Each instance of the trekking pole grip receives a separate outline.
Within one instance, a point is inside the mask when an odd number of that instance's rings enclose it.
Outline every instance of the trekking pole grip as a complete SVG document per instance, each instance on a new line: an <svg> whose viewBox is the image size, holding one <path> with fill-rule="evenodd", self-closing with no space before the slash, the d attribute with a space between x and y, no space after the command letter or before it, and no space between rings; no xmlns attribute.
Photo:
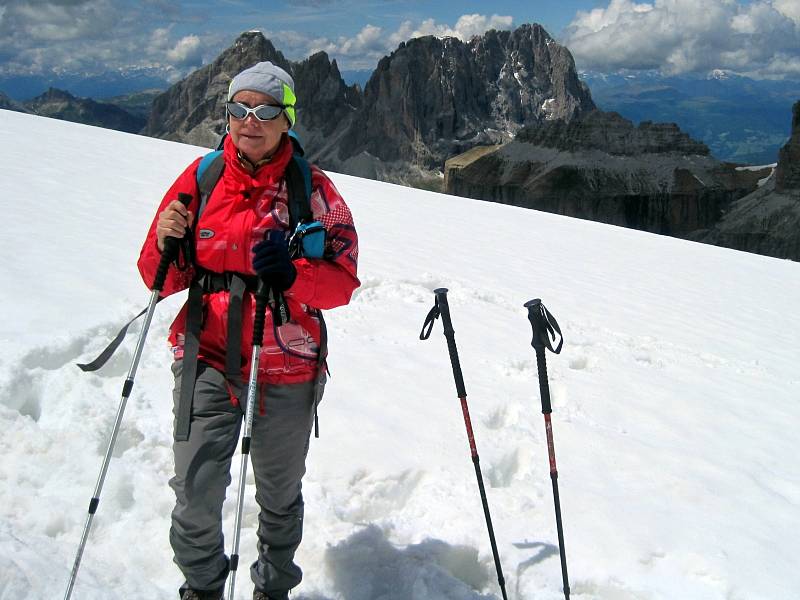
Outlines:
<svg viewBox="0 0 800 600"><path fill-rule="evenodd" d="M536 349L541 348L542 350L545 348L547 340L546 326L542 321L542 304L541 299L536 298L525 303L524 307L528 309L528 319L531 325L533 335L531 345Z"/></svg>
<svg viewBox="0 0 800 600"><path fill-rule="evenodd" d="M164 247L154 280L152 290L157 291L162 291L170 263L175 259L179 250L179 239L172 236L167 236L164 241ZM187 209L193 198L192 195L185 193L178 193L178 199Z"/></svg>
<svg viewBox="0 0 800 600"><path fill-rule="evenodd" d="M528 318L532 327L533 335L531 344L536 353L537 361L538 377L543 414L549 414L552 412L545 353L545 349L549 341L547 335L547 325L544 319L544 307L540 299L533 299L523 305L528 309Z"/></svg>
<svg viewBox="0 0 800 600"><path fill-rule="evenodd" d="M434 291L443 322L444 334L446 338L454 375L458 396L460 398L466 397L466 391L456 345L455 340L454 330L451 319L447 297L448 288L437 288Z"/></svg>

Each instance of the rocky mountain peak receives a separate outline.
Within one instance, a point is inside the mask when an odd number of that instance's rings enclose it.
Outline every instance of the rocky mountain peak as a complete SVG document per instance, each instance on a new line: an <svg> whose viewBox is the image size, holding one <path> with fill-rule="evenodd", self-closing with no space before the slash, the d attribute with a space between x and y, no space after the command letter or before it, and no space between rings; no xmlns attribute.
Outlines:
<svg viewBox="0 0 800 600"><path fill-rule="evenodd" d="M34 103L61 102L67 102L76 100L76 97L66 91L60 89L49 87L47 91L29 101L29 102Z"/></svg>
<svg viewBox="0 0 800 600"><path fill-rule="evenodd" d="M230 82L235 75L258 62L269 60L291 73L291 63L258 31L248 31L240 35L233 44L211 63L194 72L154 99L151 112L143 134L210 147L216 146L225 128L225 112L224 105L227 100L227 92Z"/></svg>
<svg viewBox="0 0 800 600"><path fill-rule="evenodd" d="M540 24L523 24L514 31L491 31L481 38L474 38L470 43L476 55L482 57L485 68L481 75L491 82L496 82L498 102L495 107L498 117L508 119L510 128L514 130L520 126L550 120L570 120L595 108L588 87L579 80L572 55L567 48L557 43Z"/></svg>
<svg viewBox="0 0 800 600"><path fill-rule="evenodd" d="M65 91L52 87L39 96L23 103L24 108L28 111L38 115L86 124L110 128L133 133L139 132L144 124L145 120L129 113L123 109L112 104L97 102L89 98L78 98Z"/></svg>
<svg viewBox="0 0 800 600"><path fill-rule="evenodd" d="M455 38L420 37L404 42L390 55L382 59L365 88L364 105L358 120L343 137L340 158L368 155L386 162L408 162L425 169L439 170L446 158L480 144L495 143L509 139L524 125L543 123L549 120L570 120L595 108L588 90L579 80L569 51L554 41L539 24L527 24L513 31L490 31L465 43Z"/></svg>
<svg viewBox="0 0 800 600"><path fill-rule="evenodd" d="M258 62L268 60L290 72L291 65L281 52L275 48L271 41L266 38L261 31L251 30L241 34L228 49L223 52L212 64L217 64L221 68L229 68L231 77L235 76L238 72Z"/></svg>
<svg viewBox="0 0 800 600"><path fill-rule="evenodd" d="M293 74L295 81L297 99L298 121L296 128L300 134L306 147L320 147L332 134L362 103L362 94L358 86L346 86L335 60L331 61L325 52L318 52L303 61L293 64Z"/></svg>

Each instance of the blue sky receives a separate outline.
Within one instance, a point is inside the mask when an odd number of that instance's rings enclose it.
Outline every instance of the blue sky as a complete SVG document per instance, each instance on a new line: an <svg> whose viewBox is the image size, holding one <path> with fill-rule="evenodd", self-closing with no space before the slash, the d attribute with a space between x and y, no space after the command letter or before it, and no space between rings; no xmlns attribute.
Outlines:
<svg viewBox="0 0 800 600"><path fill-rule="evenodd" d="M529 22L539 22L555 37L571 22L577 11L607 6L609 0L573 0L551 1L534 0L526 2L504 0L491 2L470 0L460 1L448 0L433 2L429 1L359 0L328 1L270 2L270 10L264 10L258 3L233 0L219 2L203 2L183 3L186 12L197 10L209 14L212 20L230 31L245 30L254 27L271 30L295 30L333 38L341 36L353 36L367 25L379 26L390 32L396 30L403 21L410 21L416 24L432 18L438 24L454 25L462 15L474 14L512 16L516 25Z"/></svg>
<svg viewBox="0 0 800 600"><path fill-rule="evenodd" d="M538 22L572 51L579 69L608 72L623 69L657 69L670 74L705 72L719 68L759 77L800 79L800 0L571 0L487 1L297 0L290 2L250 2L242 0L203 0L183 1L149 0L0 0L0 76L146 71L173 81L214 58L244 30L259 29L291 60L300 60L321 49L337 60L342 70L370 69L401 42L418 35L451 35L466 40L490 28L511 29L525 23Z"/></svg>

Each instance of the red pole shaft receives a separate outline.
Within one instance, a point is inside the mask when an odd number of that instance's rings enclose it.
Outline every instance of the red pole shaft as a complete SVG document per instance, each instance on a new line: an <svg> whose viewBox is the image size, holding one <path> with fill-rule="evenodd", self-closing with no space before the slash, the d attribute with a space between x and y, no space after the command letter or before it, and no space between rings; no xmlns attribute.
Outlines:
<svg viewBox="0 0 800 600"><path fill-rule="evenodd" d="M551 417L549 413L544 414L546 433L550 467L551 474L555 474L557 477L557 471L555 454L553 437Z"/></svg>
<svg viewBox="0 0 800 600"><path fill-rule="evenodd" d="M461 397L460 400L468 437L472 458L478 457L478 454L475 441L468 408L466 397Z"/></svg>

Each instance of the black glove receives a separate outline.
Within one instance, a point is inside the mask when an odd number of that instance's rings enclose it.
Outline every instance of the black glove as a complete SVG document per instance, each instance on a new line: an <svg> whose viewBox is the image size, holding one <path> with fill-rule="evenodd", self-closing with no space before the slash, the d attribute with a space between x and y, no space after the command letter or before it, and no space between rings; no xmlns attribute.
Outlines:
<svg viewBox="0 0 800 600"><path fill-rule="evenodd" d="M281 235L279 240L277 236L270 236L270 238L260 242L253 247L253 255L252 266L258 276L276 292L282 292L291 287L296 278L297 272L290 257L286 240Z"/></svg>

